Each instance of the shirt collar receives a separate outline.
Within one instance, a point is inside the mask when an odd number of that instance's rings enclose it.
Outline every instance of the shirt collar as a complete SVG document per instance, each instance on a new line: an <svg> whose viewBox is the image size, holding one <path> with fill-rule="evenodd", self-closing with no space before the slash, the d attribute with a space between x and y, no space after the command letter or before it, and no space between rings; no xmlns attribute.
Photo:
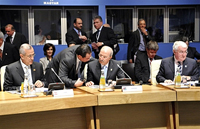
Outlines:
<svg viewBox="0 0 200 129"><path fill-rule="evenodd" d="M78 35L78 31L79 31L81 30L77 30L75 27L74 29Z"/></svg>
<svg viewBox="0 0 200 129"><path fill-rule="evenodd" d="M20 60L21 64L24 70L25 66L26 67L30 68L30 66L28 66L22 62L21 58Z"/></svg>

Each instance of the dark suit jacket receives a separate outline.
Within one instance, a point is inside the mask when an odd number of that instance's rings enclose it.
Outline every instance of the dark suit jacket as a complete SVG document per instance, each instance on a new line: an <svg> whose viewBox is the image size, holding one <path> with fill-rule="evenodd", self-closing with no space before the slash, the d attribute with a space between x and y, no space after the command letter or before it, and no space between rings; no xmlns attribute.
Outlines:
<svg viewBox="0 0 200 129"><path fill-rule="evenodd" d="M67 45L68 43L68 46L73 43L77 44L75 45L80 45L86 43L88 43L88 41L87 39L84 43L79 37L79 36L73 28L72 30L71 30L65 34ZM88 38L85 32L81 30L82 36L86 36Z"/></svg>
<svg viewBox="0 0 200 129"><path fill-rule="evenodd" d="M148 83L148 82L150 75L150 68L147 54L145 53L140 53L142 54L138 54L136 58L135 67L135 75L137 79L138 83L141 79L143 82L144 83ZM154 58L154 60L161 59L163 58L161 57L156 55Z"/></svg>
<svg viewBox="0 0 200 129"><path fill-rule="evenodd" d="M53 57L53 59L49 63L46 69L45 77L47 82L49 83L60 82L60 81L56 75L52 72L51 68L53 68L56 73L58 74L59 72L59 65L61 61L65 58L69 58L71 55L75 55L75 52L77 48L80 45L76 45L68 48L66 48Z"/></svg>
<svg viewBox="0 0 200 129"><path fill-rule="evenodd" d="M135 54L138 50L140 43L140 34L138 29L132 33L131 36L129 40L128 47L127 60L132 59L134 60L134 56ZM151 39L152 38L148 35L149 36L145 38L146 42L146 43L150 41Z"/></svg>
<svg viewBox="0 0 200 129"><path fill-rule="evenodd" d="M14 90L16 90L16 87L21 86L21 82L25 81L24 80L24 72L21 64L20 61L16 61L18 62L15 62L11 64L6 67L5 77L4 88L5 91ZM43 81L45 84L46 87L46 81L45 83L43 71L42 64L41 64L37 62L33 62L33 64L31 66L31 72L32 76L33 84L38 80Z"/></svg>
<svg viewBox="0 0 200 129"><path fill-rule="evenodd" d="M189 46L187 51L188 51L187 57L194 59L195 58L200 59L200 52L199 54L195 47L191 47Z"/></svg>
<svg viewBox="0 0 200 129"><path fill-rule="evenodd" d="M19 51L20 46L24 43L28 43L27 39L26 38L23 34L16 32L15 36L12 42L12 44L16 46ZM10 43L10 40L8 36L6 39L6 42Z"/></svg>
<svg viewBox="0 0 200 129"><path fill-rule="evenodd" d="M174 61L174 57L172 56L173 57L169 57L162 60L159 71L156 77L156 79L158 83L163 82L167 79L169 79L173 81L174 80L175 68ZM198 80L198 77L199 73L196 61L193 59L186 57L186 58L183 62L182 74L180 75L191 76L191 80L194 81L194 80Z"/></svg>
<svg viewBox="0 0 200 129"><path fill-rule="evenodd" d="M110 28L106 27L102 27L102 29L100 33L100 35L98 41L99 42L103 42L104 44L103 46L99 47L99 51L97 53L96 50L93 49L93 50L95 54L95 58L99 59L97 58L99 58L98 55L100 51L100 49L104 46L108 46L112 48L114 51L114 44L117 44L117 40L113 30ZM95 32L92 37L92 42L97 42L97 40L96 36L97 32ZM115 55L113 55L114 60L115 59Z"/></svg>
<svg viewBox="0 0 200 129"><path fill-rule="evenodd" d="M3 54L2 55L2 60L0 60L0 67L5 66L3 65L7 65L19 60L20 58L19 54L19 50L17 50L16 46L9 44L11 43L4 42Z"/></svg>
<svg viewBox="0 0 200 129"><path fill-rule="evenodd" d="M93 61L89 63L88 64L87 80L87 82L92 81L93 81L95 85L99 85L100 78L101 74L101 65L98 60L94 60L96 61ZM109 64L107 74L106 80L110 79L115 80L116 80L116 77L121 78L125 78L125 76L123 72L118 68L117 64L121 65L120 64L120 63L115 60L111 59L109 62Z"/></svg>

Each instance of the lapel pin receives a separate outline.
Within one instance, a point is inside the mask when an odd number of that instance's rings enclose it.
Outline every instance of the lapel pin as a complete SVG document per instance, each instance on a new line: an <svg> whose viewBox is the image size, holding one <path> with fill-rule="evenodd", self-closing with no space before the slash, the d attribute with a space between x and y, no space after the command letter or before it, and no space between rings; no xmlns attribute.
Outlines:
<svg viewBox="0 0 200 129"><path fill-rule="evenodd" d="M33 71L36 71L36 69L33 69Z"/></svg>
<svg viewBox="0 0 200 129"><path fill-rule="evenodd" d="M187 68L187 65L185 65L185 68Z"/></svg>
<svg viewBox="0 0 200 129"><path fill-rule="evenodd" d="M4 54L7 55L7 53Z"/></svg>
<svg viewBox="0 0 200 129"><path fill-rule="evenodd" d="M111 70L112 72L112 69Z"/></svg>

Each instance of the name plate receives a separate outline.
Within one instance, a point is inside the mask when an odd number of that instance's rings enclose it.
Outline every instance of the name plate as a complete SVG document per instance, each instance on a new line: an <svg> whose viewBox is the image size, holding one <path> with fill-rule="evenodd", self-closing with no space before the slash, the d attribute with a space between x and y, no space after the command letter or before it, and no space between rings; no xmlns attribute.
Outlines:
<svg viewBox="0 0 200 129"><path fill-rule="evenodd" d="M74 95L73 89L67 89L63 90L54 90L53 89L52 94L54 97L55 98L69 97L73 97Z"/></svg>
<svg viewBox="0 0 200 129"><path fill-rule="evenodd" d="M138 91L136 92L141 91L143 90L142 85L138 85L140 86L122 86L122 92L133 92Z"/></svg>

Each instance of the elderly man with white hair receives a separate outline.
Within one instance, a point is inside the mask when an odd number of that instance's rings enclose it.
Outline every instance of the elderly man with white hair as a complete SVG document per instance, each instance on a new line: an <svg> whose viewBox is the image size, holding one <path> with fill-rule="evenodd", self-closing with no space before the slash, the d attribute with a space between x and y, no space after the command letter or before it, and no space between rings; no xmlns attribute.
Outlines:
<svg viewBox="0 0 200 129"><path fill-rule="evenodd" d="M181 75L182 77L186 77L188 81L190 80L195 81L193 80L198 80L198 76L199 74L197 64L195 60L187 57L187 49L188 47L184 42L180 41L176 41L173 46L173 50L174 56L163 59L161 63L159 71L156 77L156 79L158 83L162 82L169 83L173 82L176 72L176 70L179 66L181 69Z"/></svg>

